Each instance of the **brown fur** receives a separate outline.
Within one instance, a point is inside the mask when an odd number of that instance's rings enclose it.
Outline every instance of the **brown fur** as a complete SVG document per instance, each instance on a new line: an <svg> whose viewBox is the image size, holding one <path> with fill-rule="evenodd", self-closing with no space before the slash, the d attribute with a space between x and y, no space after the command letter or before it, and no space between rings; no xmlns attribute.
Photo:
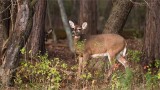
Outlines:
<svg viewBox="0 0 160 90"><path fill-rule="evenodd" d="M85 44L85 50L87 50L83 52L89 51L87 52L91 54L89 55L101 53L111 52L115 52L115 54L119 53L123 48L124 50L125 45L125 41L124 38L119 35L115 34L99 34L101 35L96 35L90 36L87 40Z"/></svg>

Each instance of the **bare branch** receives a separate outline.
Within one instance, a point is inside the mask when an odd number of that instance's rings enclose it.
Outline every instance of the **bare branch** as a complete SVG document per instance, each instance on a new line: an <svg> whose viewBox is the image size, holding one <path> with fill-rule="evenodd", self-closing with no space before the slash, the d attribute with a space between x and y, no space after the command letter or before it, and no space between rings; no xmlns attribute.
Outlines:
<svg viewBox="0 0 160 90"><path fill-rule="evenodd" d="M6 18L5 18L0 21L1 23L3 21L11 18L11 16Z"/></svg>
<svg viewBox="0 0 160 90"><path fill-rule="evenodd" d="M11 5L11 4L7 6L7 8L5 8L2 12L1 10L0 14L4 13L8 8L9 10L9 8Z"/></svg>

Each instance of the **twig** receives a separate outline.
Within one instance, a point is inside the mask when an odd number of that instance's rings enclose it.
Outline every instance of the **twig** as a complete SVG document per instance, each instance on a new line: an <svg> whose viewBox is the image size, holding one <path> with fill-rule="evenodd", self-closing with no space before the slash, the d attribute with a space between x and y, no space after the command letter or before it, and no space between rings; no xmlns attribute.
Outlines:
<svg viewBox="0 0 160 90"><path fill-rule="evenodd" d="M58 69L68 75L74 75L74 72L61 69Z"/></svg>
<svg viewBox="0 0 160 90"><path fill-rule="evenodd" d="M2 11L0 13L1 14L7 10L11 5L11 4L6 7L8 8L6 8Z"/></svg>
<svg viewBox="0 0 160 90"><path fill-rule="evenodd" d="M2 21L6 20L11 18L11 15L10 17L2 19Z"/></svg>

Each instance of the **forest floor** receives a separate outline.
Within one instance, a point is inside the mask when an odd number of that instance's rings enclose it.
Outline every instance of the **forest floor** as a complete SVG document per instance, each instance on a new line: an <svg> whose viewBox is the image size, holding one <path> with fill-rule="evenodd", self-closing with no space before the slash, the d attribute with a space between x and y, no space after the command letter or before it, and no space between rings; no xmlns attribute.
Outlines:
<svg viewBox="0 0 160 90"><path fill-rule="evenodd" d="M139 61L140 61L140 53L142 50L143 45L142 39L134 38L130 38L132 39L126 39L127 43L127 58L129 62L131 67L130 71L125 70L123 66L121 65L116 72L113 73L111 78L110 80L106 82L105 80L105 76L109 67L108 67L104 65L102 66L107 67L101 71L98 71L99 68L95 68L97 64L94 64L94 66L88 69L92 69L94 70L89 70L84 73L79 81L75 80L77 79L78 60L76 60L73 54L69 51L68 44L66 39L60 40L58 40L58 43L53 43L52 39L48 39L46 42L47 57L43 56L39 56L36 63L24 62L19 69L16 75L17 75L16 80L16 87L13 89L9 89L12 90L147 90L145 89L152 90L159 90L154 88L160 87L160 80L156 77L159 75L160 78L160 73L154 76L149 73L144 74L142 71L142 68ZM97 60L96 63L100 64L102 63L97 63L101 60ZM101 59L103 63L107 61ZM92 64L93 62L95 62L90 60Z"/></svg>
<svg viewBox="0 0 160 90"><path fill-rule="evenodd" d="M67 45L67 40L59 40L58 43L54 44L56 43L51 43L53 42L52 40L48 40L46 43L46 50L47 48L49 58L60 58L58 59L62 60L69 65L73 66L74 65L78 64L76 60L74 59L72 54L69 50L68 46ZM129 39L125 40L127 41L127 48L130 50L136 50L141 51L142 49L142 39ZM69 88L65 86L68 84L65 84L63 89L66 90L70 90L65 88ZM103 85L103 83L100 83L100 84L105 87L106 86L105 84ZM91 89L86 89L82 88L85 90L89 90ZM120 68L123 69L125 68Z"/></svg>

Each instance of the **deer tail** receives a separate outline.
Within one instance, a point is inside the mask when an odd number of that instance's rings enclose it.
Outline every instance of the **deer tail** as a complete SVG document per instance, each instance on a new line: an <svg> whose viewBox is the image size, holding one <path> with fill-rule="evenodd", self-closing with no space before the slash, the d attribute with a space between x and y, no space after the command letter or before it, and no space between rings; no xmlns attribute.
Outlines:
<svg viewBox="0 0 160 90"><path fill-rule="evenodd" d="M124 58L126 56L127 46L127 42L124 48L122 56L123 55Z"/></svg>

